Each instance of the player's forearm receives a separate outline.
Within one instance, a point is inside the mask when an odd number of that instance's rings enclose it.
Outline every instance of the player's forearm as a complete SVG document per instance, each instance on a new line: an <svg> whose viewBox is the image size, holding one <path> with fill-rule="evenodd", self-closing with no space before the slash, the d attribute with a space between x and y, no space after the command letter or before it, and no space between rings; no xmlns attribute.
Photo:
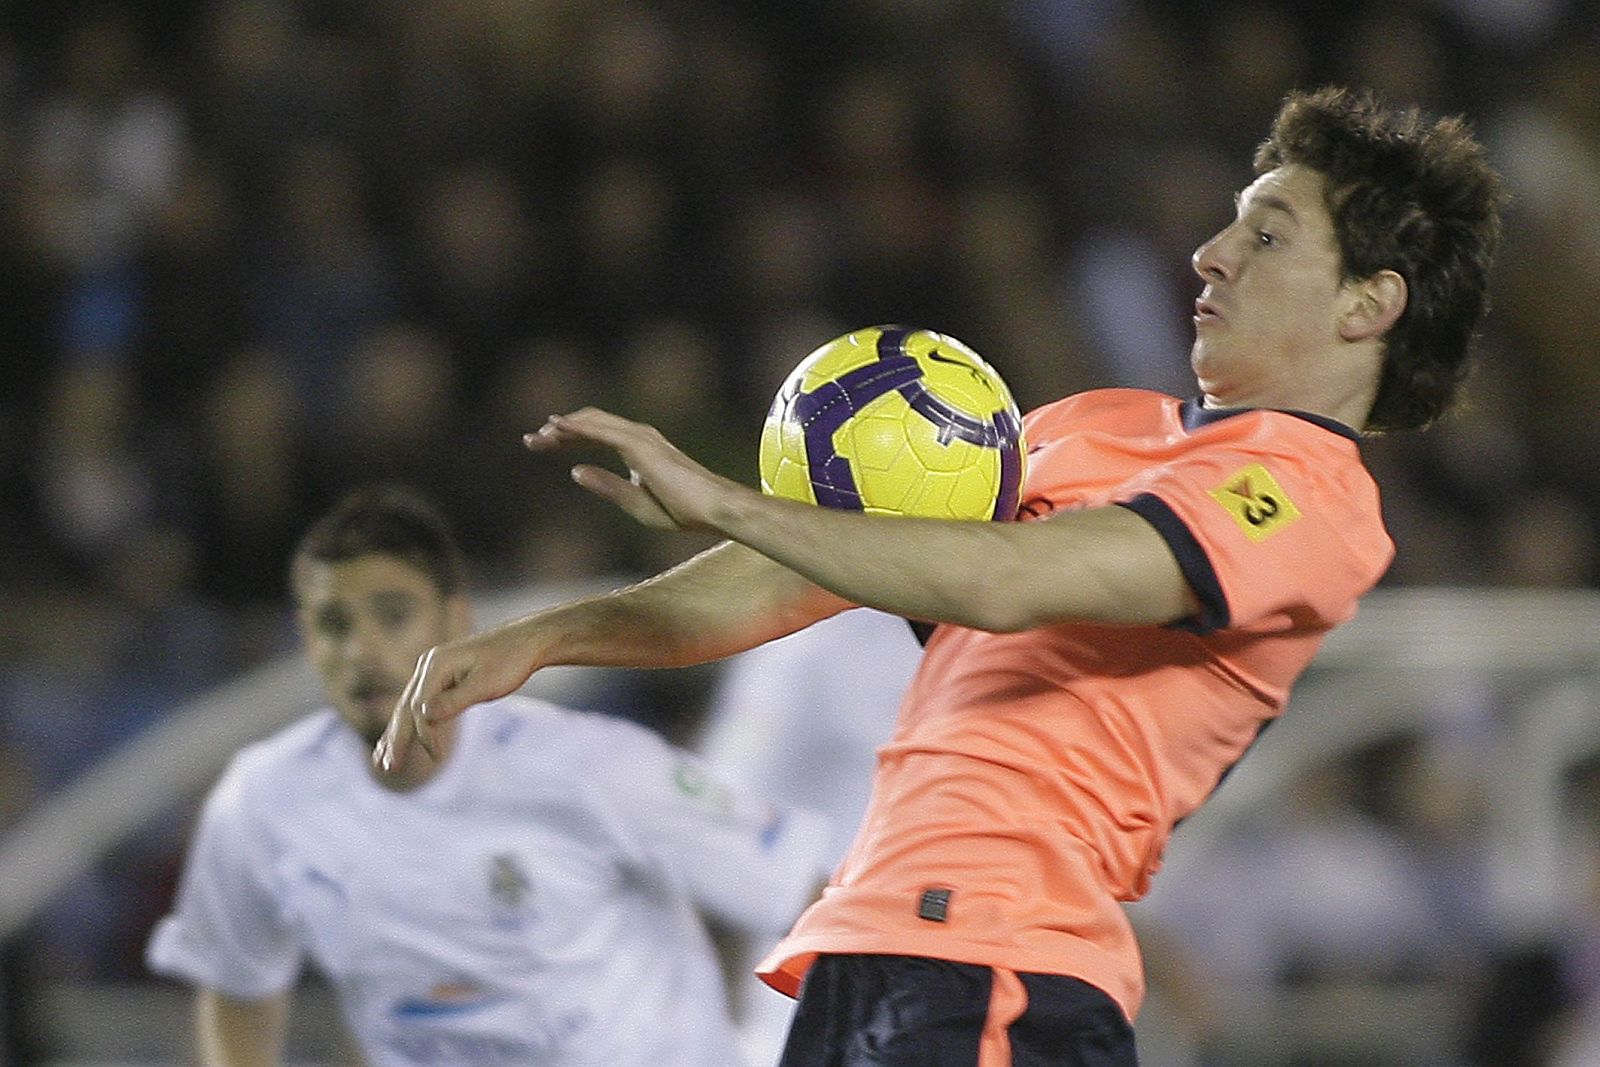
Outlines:
<svg viewBox="0 0 1600 1067"><path fill-rule="evenodd" d="M907 617L996 629L1004 628L1004 620L991 611L984 585L993 578L996 558L1007 549L990 524L937 522L907 518L881 518L825 509L750 493L730 497L727 508L718 517L718 528L726 535L785 565L845 599Z"/></svg>
<svg viewBox="0 0 1600 1067"><path fill-rule="evenodd" d="M258 1000L240 999L202 988L196 995L195 1018L197 1051L200 1067L277 1067L281 1062L288 1017L288 996L284 995Z"/></svg>
<svg viewBox="0 0 1600 1067"><path fill-rule="evenodd" d="M706 662L728 656L803 627L846 606L841 601L783 567L739 544L723 543L666 572L622 590L538 612L511 623L534 669L554 665L645 667L676 667Z"/></svg>
<svg viewBox="0 0 1600 1067"><path fill-rule="evenodd" d="M1163 623L1192 612L1192 595L1166 544L1144 520L1124 509L1112 507L1064 515L1050 521L1026 523L957 522L868 516L813 507L751 493L730 494L717 517L718 529L845 599L903 616L996 631L1016 631L1063 621L1087 621L1120 624Z"/></svg>

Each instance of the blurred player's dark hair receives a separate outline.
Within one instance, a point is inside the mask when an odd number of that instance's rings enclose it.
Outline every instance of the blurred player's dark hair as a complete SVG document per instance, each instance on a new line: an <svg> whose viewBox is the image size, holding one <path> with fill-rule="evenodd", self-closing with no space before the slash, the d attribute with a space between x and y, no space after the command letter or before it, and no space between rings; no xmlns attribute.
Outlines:
<svg viewBox="0 0 1600 1067"><path fill-rule="evenodd" d="M300 540L291 563L291 573L306 561L343 562L369 555L386 555L402 560L426 575L443 596L451 596L463 591L468 578L465 557L442 514L425 497L400 485L381 484L353 490L312 526Z"/></svg>

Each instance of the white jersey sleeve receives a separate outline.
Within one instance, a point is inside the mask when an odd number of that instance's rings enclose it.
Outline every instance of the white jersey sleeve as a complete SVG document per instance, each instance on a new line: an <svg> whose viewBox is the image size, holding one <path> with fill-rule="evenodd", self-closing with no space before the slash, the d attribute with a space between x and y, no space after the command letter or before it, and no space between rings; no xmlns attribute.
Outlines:
<svg viewBox="0 0 1600 1067"><path fill-rule="evenodd" d="M720 667L700 750L714 768L734 785L759 789L781 804L794 804L820 811L834 824L834 856L845 856L869 800L878 746L889 740L904 692L921 659L921 649L905 619L858 607L823 620L797 632L727 659Z"/></svg>
<svg viewBox="0 0 1600 1067"><path fill-rule="evenodd" d="M608 756L593 784L601 794L596 801L614 811L620 843L628 863L681 887L696 904L723 921L751 933L784 932L830 874L832 826L824 816L803 808L780 808L749 791L731 787L713 773L702 758L674 747L647 729L620 720L606 723Z"/></svg>
<svg viewBox="0 0 1600 1067"><path fill-rule="evenodd" d="M153 971L236 997L256 1000L288 990L297 979L303 955L269 888L271 873L263 836L253 824L246 796L249 755L235 760L204 805L179 886L175 909L157 926L147 948L147 964Z"/></svg>

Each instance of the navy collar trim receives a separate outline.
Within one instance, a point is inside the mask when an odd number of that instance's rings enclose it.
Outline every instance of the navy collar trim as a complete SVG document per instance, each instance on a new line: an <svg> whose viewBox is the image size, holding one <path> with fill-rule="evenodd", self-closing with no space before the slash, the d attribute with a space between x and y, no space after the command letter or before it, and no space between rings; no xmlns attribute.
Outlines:
<svg viewBox="0 0 1600 1067"><path fill-rule="evenodd" d="M1258 409L1250 408L1206 408L1201 397L1182 400L1180 410L1183 427L1191 433L1207 425ZM1288 409L1270 409L1301 419L1354 441L1360 442L1360 434L1348 425L1320 414Z"/></svg>

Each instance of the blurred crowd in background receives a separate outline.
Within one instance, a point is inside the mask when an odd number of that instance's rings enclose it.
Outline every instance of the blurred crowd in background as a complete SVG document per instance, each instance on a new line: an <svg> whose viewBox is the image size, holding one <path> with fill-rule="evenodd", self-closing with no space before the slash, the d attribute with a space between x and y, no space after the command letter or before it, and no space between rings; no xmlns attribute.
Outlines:
<svg viewBox="0 0 1600 1067"><path fill-rule="evenodd" d="M1480 369L1463 412L1428 436L1367 443L1401 555L1387 583L1594 587L1600 570L1600 16L1581 0L1380 0L1212 3L1160 0L180 0L0 7L0 829L187 697L293 647L283 567L302 525L357 481L404 480L433 494L455 521L485 585L649 572L702 546L644 533L567 484L565 463L526 455L519 438L551 413L594 401L656 424L693 455L733 478L754 482L756 441L772 389L809 349L852 327L895 320L955 334L997 364L1026 408L1084 386L1138 385L1187 395L1193 247L1229 220L1254 147L1287 89L1340 81L1472 120L1514 193ZM147 925L164 906L182 832L177 822L87 880L35 932L34 970L93 979L136 978ZM669 735L693 738L695 708L652 709Z"/></svg>

